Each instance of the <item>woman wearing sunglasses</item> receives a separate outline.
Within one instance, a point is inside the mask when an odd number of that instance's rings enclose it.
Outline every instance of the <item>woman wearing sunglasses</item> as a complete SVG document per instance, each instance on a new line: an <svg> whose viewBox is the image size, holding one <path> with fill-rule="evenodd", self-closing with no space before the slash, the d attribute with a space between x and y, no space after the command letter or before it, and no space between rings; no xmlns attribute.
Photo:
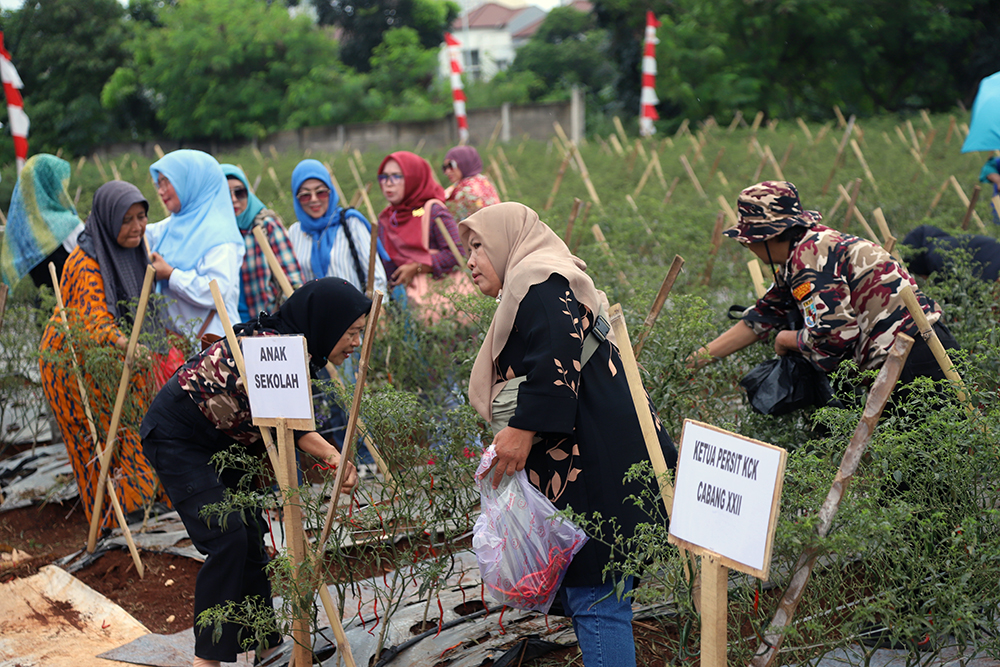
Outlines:
<svg viewBox="0 0 1000 667"><path fill-rule="evenodd" d="M433 281L443 281L434 292L448 292L456 290L468 293L474 292L474 287L461 270L436 220L440 221L461 254L462 248L455 220L444 203L445 194L441 185L435 180L429 163L418 155L403 150L386 156L378 169L378 180L389 205L379 214L379 235L389 257L385 267L391 286L405 288L407 297L423 307L425 317L436 322L439 306L446 307L443 299L431 291Z"/></svg>
<svg viewBox="0 0 1000 667"><path fill-rule="evenodd" d="M341 277L363 292L366 288L371 244L371 224L357 209L339 207L339 198L326 167L316 159L306 159L298 164L292 173L292 191L295 198L293 204L298 220L288 231L294 252L299 261L305 281L326 277ZM375 262L374 289L386 292L386 274L381 262Z"/></svg>
<svg viewBox="0 0 1000 667"><path fill-rule="evenodd" d="M448 192L447 205L457 221L463 220L484 207L500 203L500 198L494 186L482 172L483 164L477 150L471 146L456 146L447 152L442 169L445 175L453 185Z"/></svg>
<svg viewBox="0 0 1000 667"><path fill-rule="evenodd" d="M253 228L258 226L262 228L277 259L293 287L297 289L303 283L301 270L283 223L277 213L265 207L264 203L250 191L247 178L240 168L231 164L222 164L222 168L227 178L233 209L246 249L240 275L239 316L241 322L248 321L262 311L273 312L281 302L282 292L278 280L272 274L262 250L253 233Z"/></svg>

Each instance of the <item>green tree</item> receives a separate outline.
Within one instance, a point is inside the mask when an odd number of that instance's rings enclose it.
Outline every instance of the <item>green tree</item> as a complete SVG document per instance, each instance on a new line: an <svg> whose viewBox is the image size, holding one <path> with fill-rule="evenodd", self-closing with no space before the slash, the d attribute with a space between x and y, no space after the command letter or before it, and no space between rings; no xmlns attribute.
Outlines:
<svg viewBox="0 0 1000 667"><path fill-rule="evenodd" d="M518 50L511 68L511 73L530 72L536 75L545 85L550 96L554 88L565 91L575 83L595 91L613 82L616 71L606 56L606 36L604 31L594 29L595 24L593 16L571 7L557 7L550 11L530 40Z"/></svg>
<svg viewBox="0 0 1000 667"><path fill-rule="evenodd" d="M105 98L112 100L140 85L157 103L156 112L171 137L181 139L209 137L226 139L259 137L282 126L289 114L286 104L290 88L299 100L302 88L295 83L308 77L316 66L336 64L336 44L306 17L291 18L282 3L267 4L258 0L202 0L164 8L158 15L163 27L150 26L140 30L128 44L134 55L134 65L119 69L108 84Z"/></svg>
<svg viewBox="0 0 1000 667"><path fill-rule="evenodd" d="M128 34L123 21L125 10L117 0L37 0L27 3L19 10L4 13L2 17L5 44L22 79L25 110L31 121L29 140L32 152L54 152L61 147L73 154L86 153L96 144L121 138L123 133L116 122L118 118L101 107L100 92L108 78L127 58L124 43ZM0 118L6 122L5 105Z"/></svg>
<svg viewBox="0 0 1000 667"><path fill-rule="evenodd" d="M361 72L367 72L371 66L369 61L375 49L383 40L383 33L396 28L409 27L415 30L418 35L420 44L426 49L437 48L443 40L443 34L459 14L459 6L452 0L311 0L316 9L319 23L323 25L337 25L342 31L340 39L340 55L343 62Z"/></svg>

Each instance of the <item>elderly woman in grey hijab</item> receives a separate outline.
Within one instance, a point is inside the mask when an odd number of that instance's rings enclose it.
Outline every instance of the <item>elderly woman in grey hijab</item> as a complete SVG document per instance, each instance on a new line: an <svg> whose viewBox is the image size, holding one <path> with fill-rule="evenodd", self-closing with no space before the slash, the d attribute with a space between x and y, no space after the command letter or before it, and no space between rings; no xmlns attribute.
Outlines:
<svg viewBox="0 0 1000 667"><path fill-rule="evenodd" d="M127 346L128 338L119 327L121 320L131 321L148 260L142 243L147 221L148 202L133 184L113 180L98 189L94 196L93 206L76 248L69 254L62 271L60 286L72 339L72 349L59 313L54 314L42 336L40 365L43 388L64 439L80 494L83 511L89 521L96 494L100 467L91 438L85 409L72 368L71 350L77 355L76 362L85 370L83 361L100 348ZM139 510L152 501L167 500L158 486L155 473L143 455L137 432L124 427L118 434L118 442L109 475L125 513ZM99 432L108 432L114 393L84 371L83 382ZM134 406L139 413L145 413L148 401L142 390L152 388L152 378L140 372L133 377ZM113 519L106 509L101 524L107 527Z"/></svg>
<svg viewBox="0 0 1000 667"><path fill-rule="evenodd" d="M446 205L457 221L463 220L484 207L500 203L500 198L494 186L482 172L483 166L482 160L477 150L471 146L456 146L447 152L443 165L444 174L452 184L447 191Z"/></svg>

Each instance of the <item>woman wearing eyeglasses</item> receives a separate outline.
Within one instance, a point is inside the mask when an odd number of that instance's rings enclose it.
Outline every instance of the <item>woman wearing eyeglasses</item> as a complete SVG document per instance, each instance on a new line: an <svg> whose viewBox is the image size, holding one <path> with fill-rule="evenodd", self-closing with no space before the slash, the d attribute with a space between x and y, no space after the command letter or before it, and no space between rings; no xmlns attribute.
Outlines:
<svg viewBox="0 0 1000 667"><path fill-rule="evenodd" d="M443 188L434 178L430 164L415 153L400 151L388 155L378 169L379 184L389 204L379 215L379 236L390 258L384 264L392 286L406 286L409 293L417 276L430 276L435 279L443 279L458 268L458 264L435 220L440 219L457 248L461 251L461 242L455 220L444 203L445 195Z"/></svg>
<svg viewBox="0 0 1000 667"><path fill-rule="evenodd" d="M341 277L363 292L366 288L371 244L371 224L357 209L339 207L339 198L326 167L316 159L307 159L298 164L292 173L292 191L295 198L293 204L298 220L288 231L294 252L299 261L305 281L326 277ZM375 262L374 288L384 293L386 289L386 273L381 262Z"/></svg>
<svg viewBox="0 0 1000 667"><path fill-rule="evenodd" d="M457 221L463 220L484 207L500 203L500 198L494 186L482 172L483 164L477 150L471 146L456 146L448 151L444 159L443 172L453 185L448 192L447 205Z"/></svg>
<svg viewBox="0 0 1000 667"><path fill-rule="evenodd" d="M240 273L239 316L241 322L247 322L262 311L273 312L281 302L282 293L280 285L272 273L261 248L252 232L254 227L262 228L276 257L292 286L297 289L303 282L300 268L282 221L275 211L267 209L262 201L250 192L247 178L240 168L231 164L222 164L222 169L227 178L234 213L246 250Z"/></svg>
<svg viewBox="0 0 1000 667"><path fill-rule="evenodd" d="M170 153L151 165L150 172L160 197L172 217L147 227L146 236L152 250L150 261L156 272L157 290L167 298L167 315L176 331L184 335L195 333L197 340L207 333L224 336L210 288L211 280L217 280L229 316L239 312L240 273L245 247L237 226L226 177L215 158L199 150L181 149Z"/></svg>

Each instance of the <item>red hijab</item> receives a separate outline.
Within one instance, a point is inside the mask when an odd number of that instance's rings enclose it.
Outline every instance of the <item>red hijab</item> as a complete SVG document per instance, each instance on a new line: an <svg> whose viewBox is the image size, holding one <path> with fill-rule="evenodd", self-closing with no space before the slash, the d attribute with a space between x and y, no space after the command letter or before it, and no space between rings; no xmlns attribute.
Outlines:
<svg viewBox="0 0 1000 667"><path fill-rule="evenodd" d="M404 193L402 201L396 205L388 205L379 215L379 234L387 251L397 267L413 261L429 265L430 259L427 236L422 228L421 219L426 201L433 199L443 201L445 197L444 188L434 179L432 167L425 159L411 152L399 151L390 154L384 158L378 169L378 174L382 174L386 163L394 159L399 165L404 177ZM409 224L415 219L415 224Z"/></svg>

